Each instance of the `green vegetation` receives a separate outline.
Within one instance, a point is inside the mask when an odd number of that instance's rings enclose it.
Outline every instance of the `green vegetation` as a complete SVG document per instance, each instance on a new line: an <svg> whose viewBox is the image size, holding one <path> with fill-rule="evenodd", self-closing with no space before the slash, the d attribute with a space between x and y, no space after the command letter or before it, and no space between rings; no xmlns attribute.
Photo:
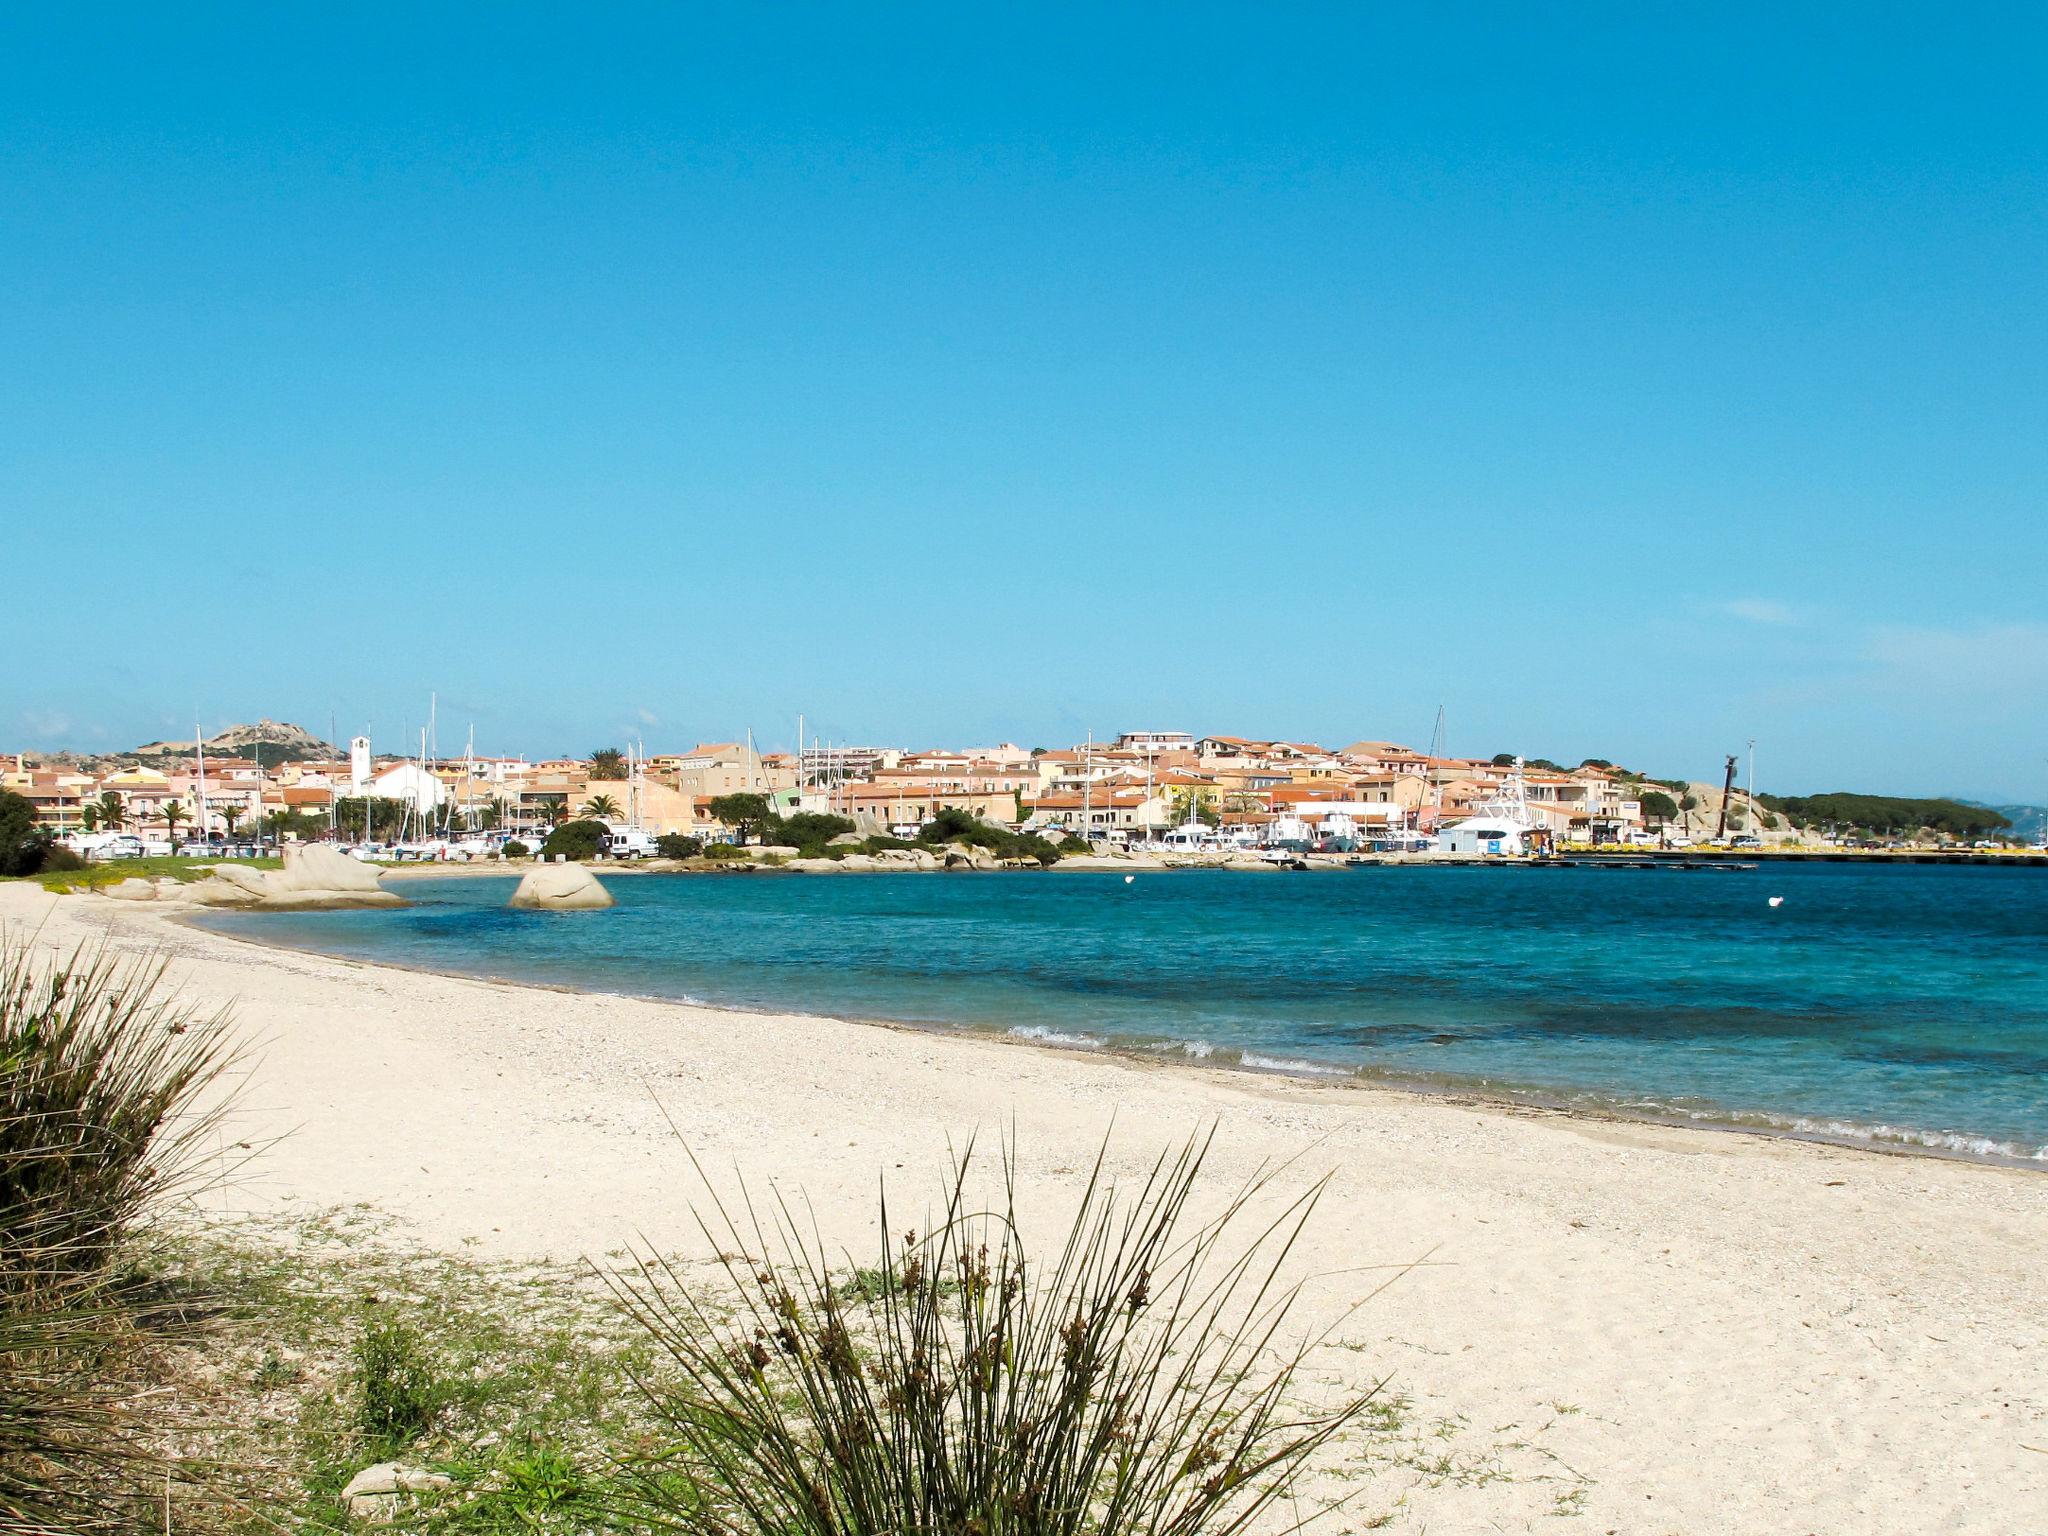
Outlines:
<svg viewBox="0 0 2048 1536"><path fill-rule="evenodd" d="M768 799L757 793L733 793L715 797L708 802L709 814L718 822L732 829L741 846L756 839L756 834L771 814Z"/></svg>
<svg viewBox="0 0 2048 1536"><path fill-rule="evenodd" d="M503 856L509 859L529 857L531 852L527 844L518 839L509 839L502 847Z"/></svg>
<svg viewBox="0 0 2048 1536"><path fill-rule="evenodd" d="M952 843L965 843L987 849L998 858L1032 860L1046 866L1058 863L1062 849L1040 834L1022 834L984 822L957 808L945 807L919 830L917 842L930 848Z"/></svg>
<svg viewBox="0 0 2048 1536"><path fill-rule="evenodd" d="M543 843L540 853L549 858L565 856L572 860L585 860L595 858L601 850L601 840L607 830L601 822L586 819L566 822L555 827Z"/></svg>
<svg viewBox="0 0 2048 1536"><path fill-rule="evenodd" d="M585 803L582 809L584 816L599 820L615 819L622 813L615 798L609 794L598 794Z"/></svg>
<svg viewBox="0 0 2048 1536"><path fill-rule="evenodd" d="M1660 790L1648 790L1638 796L1644 818L1651 823L1660 824L1675 820L1680 814L1679 804L1668 794Z"/></svg>
<svg viewBox="0 0 2048 1536"><path fill-rule="evenodd" d="M719 1205L708 1225L735 1311L708 1310L677 1273L651 1256L618 1292L680 1378L647 1392L665 1443L655 1459L628 1466L627 1508L647 1525L759 1536L895 1536L902 1532L1026 1532L1039 1536L1234 1533L1289 1496L1308 1458L1363 1414L1371 1397L1343 1398L1323 1412L1302 1406L1303 1362L1316 1341L1283 1342L1294 1293L1277 1276L1314 1204L1316 1191L1253 1219L1246 1213L1269 1193L1257 1179L1200 1226L1185 1220L1208 1144L1199 1138L1160 1158L1128 1197L1112 1190L1099 1159L1066 1233L1043 1258L1027 1255L1014 1207L998 1192L993 1211L969 1191L973 1143L954 1159L941 1216L928 1235L896 1237L885 1203L876 1232L878 1266L847 1285L801 1205L746 1199L741 1220ZM1013 1151L993 1187L1015 1189ZM687 1467L687 1486L659 1473ZM1236 1226L1256 1234L1239 1246Z"/></svg>
<svg viewBox="0 0 2048 1536"><path fill-rule="evenodd" d="M835 848L830 846L832 838L854 832L855 824L851 819L831 814L800 812L787 817L764 815L759 824L759 838L764 843L797 847L800 856L808 858L842 856L848 849L845 845Z"/></svg>
<svg viewBox="0 0 2048 1536"><path fill-rule="evenodd" d="M45 888L58 893L101 888L129 878L153 879L167 877L188 883L204 878L219 863L232 862L242 867L272 869L283 867L281 858L272 856L228 861L209 857L159 856L119 859L84 863L60 848L51 849L52 858L62 855L62 862L47 863L37 878Z"/></svg>
<svg viewBox="0 0 2048 1536"><path fill-rule="evenodd" d="M226 1014L200 1014L164 991L162 961L115 962L102 950L80 950L65 958L37 954L24 938L0 938L0 1531L109 1532L157 1528L151 1513L181 1470L147 1439L143 1403L127 1386L139 1359L182 1330L181 1309L137 1281L126 1262L148 1220L174 1194L189 1194L221 1174L213 1153L226 1102L198 1106L236 1058Z"/></svg>
<svg viewBox="0 0 2048 1536"><path fill-rule="evenodd" d="M444 1403L446 1390L438 1377L434 1361L415 1330L401 1317L387 1313L373 1317L362 1332L355 1349L357 1389L354 1417L364 1444L376 1450L396 1452L412 1444L429 1429Z"/></svg>
<svg viewBox="0 0 2048 1536"><path fill-rule="evenodd" d="M744 862L748 857L744 849L736 845L722 842L714 842L704 848L702 857L711 862Z"/></svg>
<svg viewBox="0 0 2048 1536"><path fill-rule="evenodd" d="M2009 819L1994 810L1948 799L1890 797L1837 792L1808 796L1758 796L1760 806L1783 813L1794 826L1893 835L1927 831L1951 837L1972 838L2007 832L2011 826Z"/></svg>
<svg viewBox="0 0 2048 1536"><path fill-rule="evenodd" d="M334 819L337 830L345 839L356 840L390 841L397 837L407 818L409 804L404 800L385 797L340 797L335 802Z"/></svg>
<svg viewBox="0 0 2048 1536"><path fill-rule="evenodd" d="M664 833L655 840L660 858L677 860L695 857L703 851L703 845L700 839L680 833Z"/></svg>
<svg viewBox="0 0 2048 1536"><path fill-rule="evenodd" d="M593 752L589 760L589 777L595 780L622 781L627 778L627 767L623 753L618 748L603 748Z"/></svg>
<svg viewBox="0 0 2048 1536"><path fill-rule="evenodd" d="M36 874L44 869L52 844L48 834L36 825L34 806L27 798L9 791L0 791L0 876L14 877Z"/></svg>

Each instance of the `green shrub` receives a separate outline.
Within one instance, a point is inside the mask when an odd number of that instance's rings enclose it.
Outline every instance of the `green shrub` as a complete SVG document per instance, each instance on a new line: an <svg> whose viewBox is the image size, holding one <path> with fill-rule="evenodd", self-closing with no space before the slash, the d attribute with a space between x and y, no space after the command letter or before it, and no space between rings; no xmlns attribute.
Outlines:
<svg viewBox="0 0 2048 1536"><path fill-rule="evenodd" d="M209 1157L227 1101L194 1107L236 1059L224 1012L203 1016L163 989L161 960L113 961L100 949L39 956L24 937L0 937L0 1532L106 1532L155 1529L152 1507L180 1470L151 1448L130 1375L136 1353L187 1334L189 1316L135 1282L123 1258L124 1244L151 1212L178 1194L194 1195L222 1171Z"/></svg>
<svg viewBox="0 0 2048 1536"><path fill-rule="evenodd" d="M43 869L52 844L48 833L36 824L33 804L25 797L10 791L0 790L0 876L21 876L34 874Z"/></svg>
<svg viewBox="0 0 2048 1536"><path fill-rule="evenodd" d="M0 1242L0 1290L58 1283L95 1274L146 1212L219 1170L201 1161L213 1150L223 1108L197 1109L194 1103L238 1057L226 1009L203 1014L163 988L164 959L115 960L104 948L80 948L66 957L39 958L26 939L0 939L0 1216L12 1232L35 1231L38 1245Z"/></svg>
<svg viewBox="0 0 2048 1536"><path fill-rule="evenodd" d="M660 858L680 860L696 856L703 850L701 839L677 833L667 833L657 837L657 850Z"/></svg>
<svg viewBox="0 0 2048 1536"><path fill-rule="evenodd" d="M389 1317L375 1317L366 1325L356 1344L356 1427L369 1447L392 1450L411 1444L431 1425L445 1400L432 1361L417 1334L402 1321Z"/></svg>
<svg viewBox="0 0 2048 1536"><path fill-rule="evenodd" d="M761 840L768 843L822 850L833 838L856 830L853 821L845 817L823 813L801 812L787 817L765 816L760 825Z"/></svg>
<svg viewBox="0 0 2048 1536"><path fill-rule="evenodd" d="M42 874L76 872L87 868L86 861L69 848L53 843L46 847L39 869L35 873Z"/></svg>
<svg viewBox="0 0 2048 1536"><path fill-rule="evenodd" d="M696 1288L652 1256L620 1283L620 1297L668 1358L673 1378L641 1381L667 1442L640 1466L635 1513L644 1526L759 1536L895 1536L904 1532L980 1532L1018 1536L1230 1536L1291 1498L1305 1462L1366 1409L1370 1398L1344 1399L1324 1412L1304 1407L1303 1359L1322 1338L1282 1343L1294 1293L1277 1276L1316 1198L1313 1190L1273 1213L1261 1178L1224 1201L1221 1215L1198 1226L1185 1220L1208 1142L1198 1139L1158 1160L1127 1197L1112 1186L1099 1156L1068 1231L1045 1254L1028 1256L1013 1201L1015 1150L1007 1151L991 1208L971 1176L972 1142L949 1170L940 1217L927 1235L897 1237L885 1200L876 1229L877 1263L848 1282L799 1201L745 1199L740 1221L714 1200L704 1224L739 1304L735 1313L699 1302ZM1243 1215L1253 1237L1232 1243L1231 1223ZM691 1474L686 1490L661 1476L676 1467Z"/></svg>
<svg viewBox="0 0 2048 1536"><path fill-rule="evenodd" d="M550 858L565 855L572 860L585 860L595 858L601 850L601 840L606 831L604 824L595 820L585 819L565 823L554 828L542 846L541 853Z"/></svg>
<svg viewBox="0 0 2048 1536"><path fill-rule="evenodd" d="M525 843L517 839L510 839L502 847L503 856L507 858L524 858L529 856L531 851Z"/></svg>
<svg viewBox="0 0 2048 1536"><path fill-rule="evenodd" d="M1093 852L1092 845L1082 838L1070 833L1061 838L1057 846L1063 854L1087 854Z"/></svg>
<svg viewBox="0 0 2048 1536"><path fill-rule="evenodd" d="M715 862L745 861L748 857L744 850L737 846L723 842L710 844L703 851L703 858Z"/></svg>

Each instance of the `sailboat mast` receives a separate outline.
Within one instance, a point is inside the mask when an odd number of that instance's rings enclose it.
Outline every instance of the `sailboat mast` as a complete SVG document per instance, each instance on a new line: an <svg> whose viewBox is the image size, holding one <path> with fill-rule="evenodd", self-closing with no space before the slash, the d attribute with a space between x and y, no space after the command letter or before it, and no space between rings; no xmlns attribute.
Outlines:
<svg viewBox="0 0 2048 1536"><path fill-rule="evenodd" d="M202 840L206 839L209 833L203 745L203 730L195 720L195 736L196 792L198 805L199 827Z"/></svg>

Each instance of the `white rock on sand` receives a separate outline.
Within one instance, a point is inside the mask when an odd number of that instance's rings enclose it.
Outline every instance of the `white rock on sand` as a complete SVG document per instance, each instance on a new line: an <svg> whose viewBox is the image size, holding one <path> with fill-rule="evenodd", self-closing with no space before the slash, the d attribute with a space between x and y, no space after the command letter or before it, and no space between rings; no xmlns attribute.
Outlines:
<svg viewBox="0 0 2048 1536"><path fill-rule="evenodd" d="M384 1524L395 1518L400 1506L402 1494L446 1489L453 1481L446 1475L426 1471L395 1462L382 1462L364 1468L354 1475L342 1490L341 1496L354 1519Z"/></svg>
<svg viewBox="0 0 2048 1536"><path fill-rule="evenodd" d="M540 910L591 910L609 908L615 904L614 898L589 870L580 864L567 863L537 866L523 875L509 903L513 907Z"/></svg>
<svg viewBox="0 0 2048 1536"><path fill-rule="evenodd" d="M132 877L102 889L102 894L117 900L179 902L208 906L235 906L291 910L404 905L403 898L382 889L375 869L322 844L286 847L282 870L258 870L247 865L225 864L211 866L203 880L184 882L168 877L151 881Z"/></svg>

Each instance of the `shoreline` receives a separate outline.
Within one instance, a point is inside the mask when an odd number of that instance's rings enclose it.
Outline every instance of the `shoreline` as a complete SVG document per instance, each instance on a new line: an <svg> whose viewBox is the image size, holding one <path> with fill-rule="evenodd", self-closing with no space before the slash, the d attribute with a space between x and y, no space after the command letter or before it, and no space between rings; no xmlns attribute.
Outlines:
<svg viewBox="0 0 2048 1536"><path fill-rule="evenodd" d="M199 1006L229 1005L260 1053L247 1070L231 1135L263 1149L241 1183L203 1214L256 1235L269 1217L364 1209L380 1217L380 1240L429 1257L600 1262L639 1241L688 1263L710 1256L692 1214L705 1186L785 1192L832 1247L869 1262L878 1187L886 1181L898 1229L921 1220L950 1147L1014 1137L1020 1218L1036 1233L1058 1232L1100 1152L1113 1179L1139 1178L1164 1145L1215 1128L1204 1201L1219 1201L1261 1169L1280 1169L1287 1190L1320 1186L1320 1206L1292 1260L1304 1327L1346 1319L1312 1361L1319 1381L1389 1385L1403 1423L1401 1458L1356 1463L1367 1514L1403 1529L1608 1531L1807 1530L1874 1536L1910 1529L2007 1536L2048 1499L2048 1407L2037 1293L2048 1264L2048 1183L2019 1168L1401 1092L1184 1063L1141 1064L1104 1053L813 1016L753 1014L458 976L336 957L175 921L173 910L0 886L0 921L48 952L104 937L118 953L163 953L178 988ZM1396 1269L1401 1282L1352 1310Z"/></svg>
<svg viewBox="0 0 2048 1536"><path fill-rule="evenodd" d="M1882 1125L1832 1131L1777 1121L1766 1112L1713 1107L1701 1114L1576 1101L1567 1090L1475 1083L1448 1073L1438 1077L1356 1066L1244 1062L1242 1047L1216 1047L1223 1060L1199 1058L1171 1039L1153 1045L1126 1038L1052 1038L1020 1024L1006 1027L812 1011L799 1007L754 1006L436 967L397 959L346 955L202 922L207 916L261 920L267 913L192 909L158 914L168 921L216 936L280 951L418 974L591 997L619 998L656 1006L691 1008L743 1017L795 1017L944 1038L958 1037L1159 1071L1269 1079L1370 1094L1385 1094L1530 1115L1550 1115L1606 1124L1657 1126L1676 1132L1812 1144L1883 1157L1936 1160L2048 1176L2048 1157L1941 1144L1935 1137L2006 1145L1976 1133L1915 1131ZM431 866L415 878L517 878L510 874ZM631 873L649 875L695 872L646 868ZM1877 1137L1878 1130L1893 1130L1896 1140ZM1846 1127L1858 1126L1847 1118L1834 1121Z"/></svg>

